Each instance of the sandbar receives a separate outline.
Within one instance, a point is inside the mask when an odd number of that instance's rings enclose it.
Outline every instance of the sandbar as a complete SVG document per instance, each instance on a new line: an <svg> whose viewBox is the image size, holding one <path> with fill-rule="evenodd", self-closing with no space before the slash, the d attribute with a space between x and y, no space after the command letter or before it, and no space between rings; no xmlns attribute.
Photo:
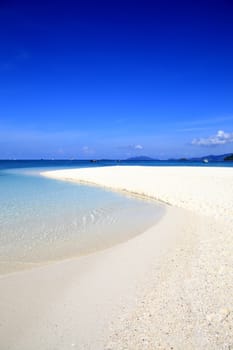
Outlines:
<svg viewBox="0 0 233 350"><path fill-rule="evenodd" d="M180 349L233 349L233 237L232 233L233 205L233 168L195 167L163 167L117 166L111 167L61 170L45 172L41 175L59 180L74 181L152 199L164 203L166 211L158 223L137 237L108 249L77 259L72 259L0 277L0 347L5 350L88 349L98 350Z"/></svg>

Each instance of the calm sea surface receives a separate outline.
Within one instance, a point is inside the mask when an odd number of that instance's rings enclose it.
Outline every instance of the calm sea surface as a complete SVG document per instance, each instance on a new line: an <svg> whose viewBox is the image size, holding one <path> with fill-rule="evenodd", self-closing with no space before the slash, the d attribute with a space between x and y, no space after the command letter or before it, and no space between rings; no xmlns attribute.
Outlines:
<svg viewBox="0 0 233 350"><path fill-rule="evenodd" d="M93 187L49 179L40 176L39 171L71 167L96 166L89 162L81 162L12 161L0 161L0 274L29 268L42 263L83 255L105 248L126 240L142 232L154 224L163 213L162 207L152 202L141 200Z"/></svg>

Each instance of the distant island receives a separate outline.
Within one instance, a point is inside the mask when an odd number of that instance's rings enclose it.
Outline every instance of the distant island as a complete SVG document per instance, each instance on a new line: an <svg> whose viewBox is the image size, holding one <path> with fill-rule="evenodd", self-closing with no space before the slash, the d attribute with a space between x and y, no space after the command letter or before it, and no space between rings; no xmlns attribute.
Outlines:
<svg viewBox="0 0 233 350"><path fill-rule="evenodd" d="M215 155L209 155L197 158L192 158L188 160L195 161L204 161L204 159L208 160L210 162L217 162L228 161L233 160L233 158L232 160L233 154L231 153L227 153L229 154Z"/></svg>
<svg viewBox="0 0 233 350"><path fill-rule="evenodd" d="M233 161L233 154L231 154L229 155L224 158L224 161Z"/></svg>
<svg viewBox="0 0 233 350"><path fill-rule="evenodd" d="M132 157L125 160L130 161L153 161L158 159L154 159L150 157L146 156L135 156L137 157Z"/></svg>
<svg viewBox="0 0 233 350"><path fill-rule="evenodd" d="M198 162L205 162L203 161L212 162L218 162L229 161L233 161L233 153L226 153L228 154L216 155L210 155L199 157L187 158L171 159L166 160L169 161L184 161L189 162L187 161ZM136 157L131 157L125 160L128 161L159 161L159 159L155 159L147 156L134 156Z"/></svg>

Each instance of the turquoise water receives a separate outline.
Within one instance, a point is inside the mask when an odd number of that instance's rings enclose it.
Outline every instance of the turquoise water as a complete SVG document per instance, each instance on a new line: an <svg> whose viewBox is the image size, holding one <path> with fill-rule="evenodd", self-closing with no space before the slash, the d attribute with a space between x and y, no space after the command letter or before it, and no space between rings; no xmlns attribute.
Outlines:
<svg viewBox="0 0 233 350"><path fill-rule="evenodd" d="M0 160L0 169L23 168L39 168L43 167L66 168L85 167L108 166L120 165L123 166L135 166L139 165L148 166L186 166L193 167L191 166L210 167L233 167L233 162L220 162L222 161L214 162L210 161L209 163L205 163L196 161L177 161L173 160L169 161L158 161L154 160L150 161L133 161L121 160L120 162L112 160L102 160L92 164L89 160L14 160Z"/></svg>
<svg viewBox="0 0 233 350"><path fill-rule="evenodd" d="M154 224L162 214L163 210L160 206L153 203L125 196L98 188L44 178L38 174L41 169L37 167L25 168L21 167L10 169L4 166L0 172L0 273L10 272L30 267L34 265L90 253L113 245L126 240L142 232Z"/></svg>
<svg viewBox="0 0 233 350"><path fill-rule="evenodd" d="M154 203L140 200L97 188L43 178L38 175L40 171L45 170L116 165L173 166L233 166L233 162L221 162L204 164L196 162L156 161L122 162L110 161L102 161L95 163L88 161L65 161L34 160L30 161L0 161L0 274L27 268L35 265L52 261L90 253L110 246L128 239L142 232L155 223L162 214L163 209Z"/></svg>

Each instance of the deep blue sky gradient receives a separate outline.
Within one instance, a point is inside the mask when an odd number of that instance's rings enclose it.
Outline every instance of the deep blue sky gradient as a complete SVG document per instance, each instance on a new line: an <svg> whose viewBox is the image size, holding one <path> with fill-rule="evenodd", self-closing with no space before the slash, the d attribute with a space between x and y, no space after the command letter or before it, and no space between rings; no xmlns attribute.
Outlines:
<svg viewBox="0 0 233 350"><path fill-rule="evenodd" d="M207 138L222 130L227 133L233 133L233 3L229 0L177 1L173 0L135 1L14 1L0 0L0 158L126 158L130 156L144 154L160 158L190 156L213 153L217 154L233 151L233 146L230 135L224 144L208 146L192 145L192 139Z"/></svg>

